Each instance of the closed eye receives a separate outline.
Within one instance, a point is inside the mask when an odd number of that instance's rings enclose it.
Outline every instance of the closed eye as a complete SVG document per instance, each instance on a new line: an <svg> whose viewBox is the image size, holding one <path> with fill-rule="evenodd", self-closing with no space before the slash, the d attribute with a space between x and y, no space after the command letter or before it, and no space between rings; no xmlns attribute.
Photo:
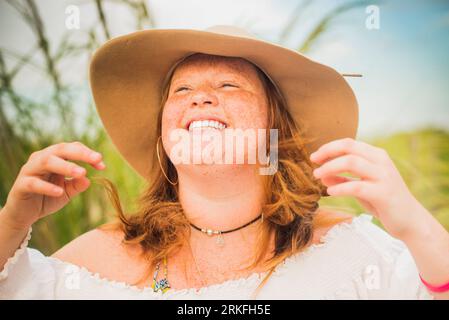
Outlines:
<svg viewBox="0 0 449 320"><path fill-rule="evenodd" d="M187 90L191 89L185 86L182 86L178 88L174 91L174 93L185 90ZM223 85L222 83L222 87L233 87L238 88L238 86L230 83L224 83Z"/></svg>
<svg viewBox="0 0 449 320"><path fill-rule="evenodd" d="M186 89L190 89L187 87L183 86L178 88L174 91L175 93Z"/></svg>
<svg viewBox="0 0 449 320"><path fill-rule="evenodd" d="M238 88L238 86L230 83L225 83L221 86L223 87L227 86L234 87Z"/></svg>

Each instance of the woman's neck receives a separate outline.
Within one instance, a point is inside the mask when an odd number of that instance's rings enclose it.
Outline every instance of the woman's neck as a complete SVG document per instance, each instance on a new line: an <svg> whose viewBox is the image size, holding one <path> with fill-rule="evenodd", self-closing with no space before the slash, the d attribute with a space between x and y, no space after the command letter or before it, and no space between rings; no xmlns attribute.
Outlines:
<svg viewBox="0 0 449 320"><path fill-rule="evenodd" d="M261 177L253 166L228 166L223 170L212 167L200 167L184 172L178 169L179 185L179 199L189 222L198 227L224 231L237 228L253 220L261 214L264 194ZM216 242L218 236L209 236L191 227L190 244L198 262L204 266L211 263L216 263L218 269L220 264L225 269L232 269L231 265L243 267L242 263L253 257L258 237L260 233L261 219L239 230L223 234L224 246L219 246Z"/></svg>
<svg viewBox="0 0 449 320"><path fill-rule="evenodd" d="M264 192L262 185L262 179L257 170L252 166L234 166L231 168L226 168L223 170L218 170L213 167L197 168L185 173L180 170L178 171L179 179L179 198L182 206L187 217L192 224L202 228L208 228L216 230L227 230L236 228L252 220L261 214Z"/></svg>

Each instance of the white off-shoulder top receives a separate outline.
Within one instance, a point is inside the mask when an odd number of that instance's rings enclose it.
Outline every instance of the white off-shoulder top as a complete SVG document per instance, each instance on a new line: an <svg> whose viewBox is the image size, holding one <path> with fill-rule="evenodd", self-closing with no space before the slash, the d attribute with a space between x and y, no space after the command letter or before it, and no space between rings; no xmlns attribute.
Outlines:
<svg viewBox="0 0 449 320"><path fill-rule="evenodd" d="M434 299L421 282L416 265L409 251L403 242L391 236L372 222L372 216L364 213L348 222L339 224L331 228L321 239L321 243L310 246L305 251L289 257L279 265L256 297L256 299ZM32 228L13 256L9 258L0 274L0 299L253 299L252 294L266 273L254 273L245 278L235 279L197 289L168 290L165 294L160 291L155 293L151 287L141 289L126 283L107 279L82 267L43 255L40 251L28 247Z"/></svg>

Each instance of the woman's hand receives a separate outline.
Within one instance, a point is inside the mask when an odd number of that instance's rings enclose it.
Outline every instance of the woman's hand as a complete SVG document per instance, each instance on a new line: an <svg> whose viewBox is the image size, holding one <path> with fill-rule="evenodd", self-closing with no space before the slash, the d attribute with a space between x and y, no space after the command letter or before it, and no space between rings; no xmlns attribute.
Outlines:
<svg viewBox="0 0 449 320"><path fill-rule="evenodd" d="M319 179L328 187L327 191L330 196L355 196L366 209L380 220L387 231L394 237L401 238L419 223L419 217L414 216L422 212L421 205L409 190L387 152L383 149L349 138L335 140L323 145L310 156L311 161L321 165L320 167L314 170L314 176ZM337 175L346 172L359 177L354 179Z"/></svg>
<svg viewBox="0 0 449 320"><path fill-rule="evenodd" d="M26 229L39 219L59 210L67 204L71 198L84 191L89 187L90 182L86 175L86 169L67 160L81 161L88 163L96 169L101 170L105 168L101 154L93 151L79 142L56 144L32 153L28 160L22 167L8 195L6 203L2 211L10 225L17 229ZM67 180L67 176L73 179Z"/></svg>

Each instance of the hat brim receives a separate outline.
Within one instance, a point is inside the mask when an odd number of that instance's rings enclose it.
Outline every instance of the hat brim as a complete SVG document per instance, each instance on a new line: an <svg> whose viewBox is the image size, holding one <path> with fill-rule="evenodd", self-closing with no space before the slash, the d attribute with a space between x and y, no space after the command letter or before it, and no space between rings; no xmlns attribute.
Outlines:
<svg viewBox="0 0 449 320"><path fill-rule="evenodd" d="M268 42L244 36L236 36L207 31L176 29L155 29L140 31L112 39L99 48L93 56L90 67L90 83L96 108L107 133L118 150L127 162L146 180L151 179L151 170L157 138L157 116L159 112L163 82L171 67L182 58L196 52L223 56L242 57L257 65L273 80L286 100L288 109L295 121L302 124L308 138L313 137L315 141L307 145L307 150L310 154L323 144L336 139L347 137L356 138L358 119L358 106L353 91L342 76L332 68L313 61L297 52Z"/></svg>

